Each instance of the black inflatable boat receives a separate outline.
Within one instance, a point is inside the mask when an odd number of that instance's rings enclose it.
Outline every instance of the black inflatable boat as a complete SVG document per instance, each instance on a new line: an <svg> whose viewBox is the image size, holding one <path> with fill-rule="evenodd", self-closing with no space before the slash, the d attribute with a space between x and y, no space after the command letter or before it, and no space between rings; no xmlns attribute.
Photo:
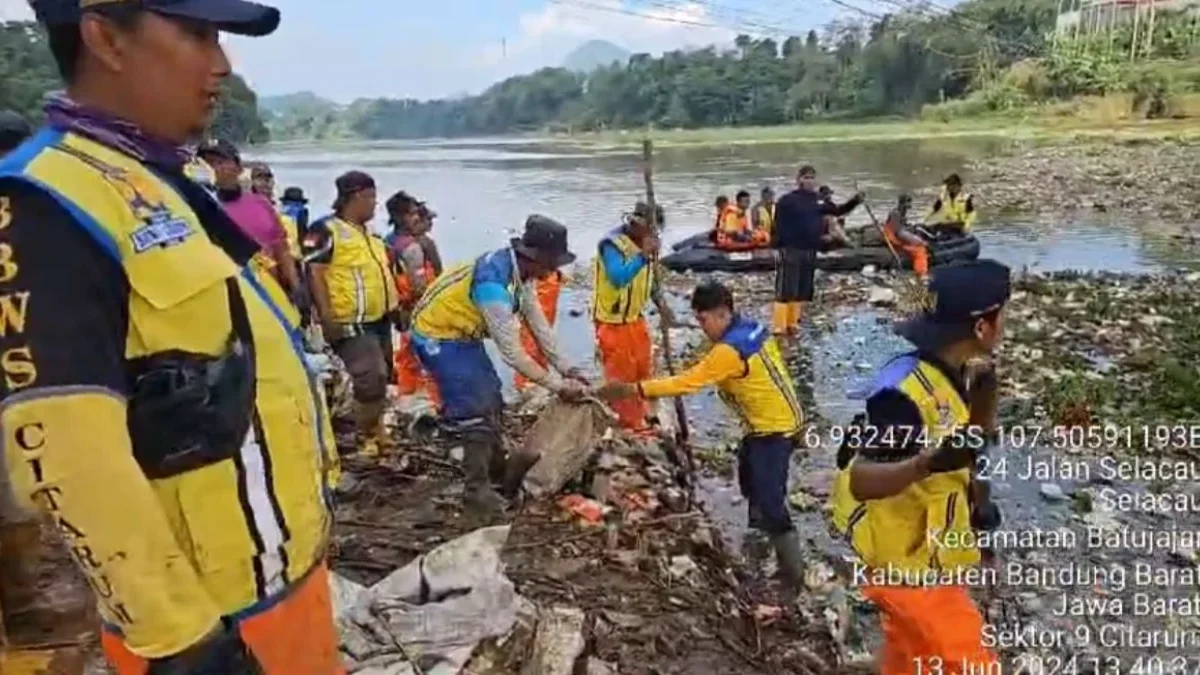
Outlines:
<svg viewBox="0 0 1200 675"><path fill-rule="evenodd" d="M775 269L776 255L773 249L760 249L736 252L716 249L709 233L703 233L674 244L672 253L663 257L661 261L664 266L673 271L718 272L743 272L770 271ZM896 261L886 245L876 241L850 247L820 252L817 259L817 268L828 271L857 271L868 265L874 265L878 270L896 267ZM930 265L935 266L961 260L974 260L980 255L980 243L973 234L948 238L942 238L929 242ZM903 252L899 252L905 268L911 268L911 263Z"/></svg>

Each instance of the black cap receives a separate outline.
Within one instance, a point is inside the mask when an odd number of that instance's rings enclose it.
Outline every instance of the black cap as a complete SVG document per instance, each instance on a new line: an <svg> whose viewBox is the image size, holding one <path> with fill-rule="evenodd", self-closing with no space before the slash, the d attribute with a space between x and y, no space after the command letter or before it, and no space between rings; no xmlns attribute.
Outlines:
<svg viewBox="0 0 1200 675"><path fill-rule="evenodd" d="M335 186L339 196L349 196L357 192L375 187L375 182L371 176L361 171L353 170L340 175L335 181Z"/></svg>
<svg viewBox="0 0 1200 675"><path fill-rule="evenodd" d="M375 182L371 176L362 171L352 170L341 175L334 181L337 193L333 206L335 211L342 207L351 196L364 190L375 188Z"/></svg>
<svg viewBox="0 0 1200 675"><path fill-rule="evenodd" d="M241 163L240 153L232 143L223 139L212 139L201 144L197 150L196 154L202 158L209 157L219 157Z"/></svg>
<svg viewBox="0 0 1200 675"><path fill-rule="evenodd" d="M651 211L649 204L640 201L635 204L632 215L649 223ZM654 209L655 215L655 224L662 226L665 221L665 215L664 210L661 204L656 204Z"/></svg>
<svg viewBox="0 0 1200 675"><path fill-rule="evenodd" d="M32 129L28 122L19 114L10 110L0 110L0 153L6 153L14 149L26 140L32 133Z"/></svg>
<svg viewBox="0 0 1200 675"><path fill-rule="evenodd" d="M568 237L566 228L556 221L546 216L536 214L528 216L523 237L511 239L511 245L520 255L551 268L558 268L569 264L575 260L576 256L568 250Z"/></svg>
<svg viewBox="0 0 1200 675"><path fill-rule="evenodd" d="M305 195L302 188L296 186L286 187L281 196L281 201L296 202L296 203L307 204L308 200Z"/></svg>
<svg viewBox="0 0 1200 675"><path fill-rule="evenodd" d="M924 312L897 325L894 331L921 349L935 350L970 336L975 320L1004 306L1010 297L1011 289L1010 271L1008 267L994 260L984 259L965 263L953 264L935 268L930 277Z"/></svg>
<svg viewBox="0 0 1200 675"><path fill-rule="evenodd" d="M84 12L121 7L136 7L162 15L210 23L223 32L252 36L264 36L274 32L280 22L280 11L276 8L245 0L31 0L32 7L38 20L45 24L67 24L78 23Z"/></svg>

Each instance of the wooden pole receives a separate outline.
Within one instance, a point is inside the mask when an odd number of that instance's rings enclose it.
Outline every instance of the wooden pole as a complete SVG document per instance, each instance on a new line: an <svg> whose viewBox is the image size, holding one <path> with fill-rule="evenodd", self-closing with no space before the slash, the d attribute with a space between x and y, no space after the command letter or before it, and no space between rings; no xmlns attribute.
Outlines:
<svg viewBox="0 0 1200 675"><path fill-rule="evenodd" d="M673 402L678 425L676 441L684 453L684 461L680 462L676 452L670 453L672 460L684 470L684 486L688 492L688 509L694 501L695 483L695 471L693 451L690 445L690 431L684 404L681 397L674 397ZM653 182L653 142L648 138L643 141L643 174L651 228L657 237L657 212ZM660 312L659 327L662 353L668 374L674 376L676 372L671 344L669 327ZM662 284L663 268L657 255L652 260L653 284Z"/></svg>
<svg viewBox="0 0 1200 675"><path fill-rule="evenodd" d="M1148 28L1147 33L1147 37L1145 41L1146 49L1146 59L1152 59L1154 54L1154 37L1157 0L1151 0L1150 3Z"/></svg>

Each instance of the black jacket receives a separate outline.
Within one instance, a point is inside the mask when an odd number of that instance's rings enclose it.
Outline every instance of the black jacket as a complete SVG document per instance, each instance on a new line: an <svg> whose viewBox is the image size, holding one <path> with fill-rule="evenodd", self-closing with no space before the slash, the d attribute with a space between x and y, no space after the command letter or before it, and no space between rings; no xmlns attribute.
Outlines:
<svg viewBox="0 0 1200 675"><path fill-rule="evenodd" d="M798 189L783 196L777 203L774 247L781 248L819 250L821 245L821 237L824 231L824 217L829 216L842 216L850 212L861 203L861 199L855 197L840 206L829 202L824 202L816 192Z"/></svg>

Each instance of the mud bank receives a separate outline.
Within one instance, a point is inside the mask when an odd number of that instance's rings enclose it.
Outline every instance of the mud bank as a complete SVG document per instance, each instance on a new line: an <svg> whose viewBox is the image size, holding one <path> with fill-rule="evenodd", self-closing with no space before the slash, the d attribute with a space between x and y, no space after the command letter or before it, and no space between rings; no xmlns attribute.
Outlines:
<svg viewBox="0 0 1200 675"><path fill-rule="evenodd" d="M1002 212L1009 210L1038 213L1050 216L1084 210L1132 215L1144 221L1147 227L1165 226L1186 241L1194 243L1200 231L1195 231L1195 222L1200 219L1200 192L1195 188L1198 177L1196 158L1200 153L1200 143L1195 140L1146 140L1104 141L1078 139L1072 142L1059 141L1042 144L1030 141L1010 145L1010 152L972 160L964 177L984 209Z"/></svg>

